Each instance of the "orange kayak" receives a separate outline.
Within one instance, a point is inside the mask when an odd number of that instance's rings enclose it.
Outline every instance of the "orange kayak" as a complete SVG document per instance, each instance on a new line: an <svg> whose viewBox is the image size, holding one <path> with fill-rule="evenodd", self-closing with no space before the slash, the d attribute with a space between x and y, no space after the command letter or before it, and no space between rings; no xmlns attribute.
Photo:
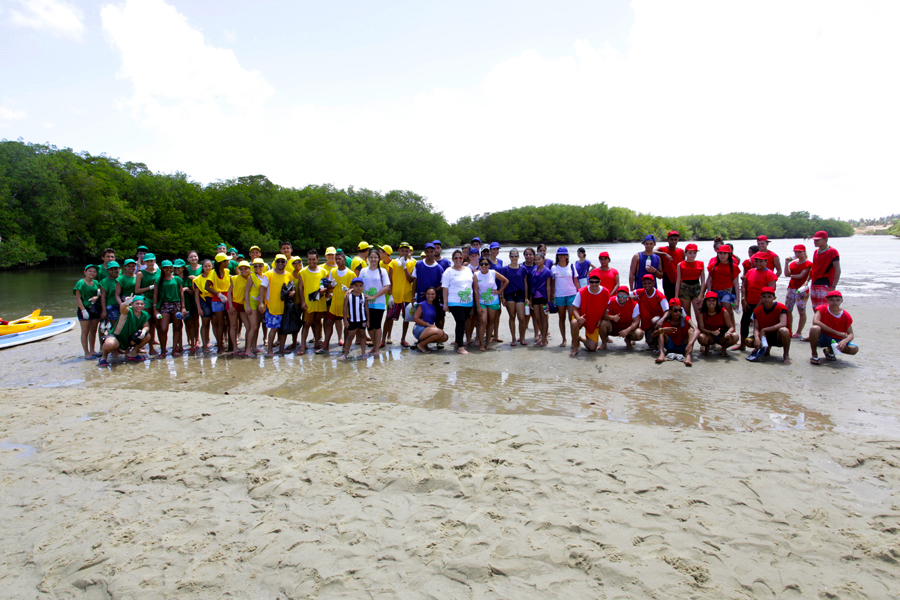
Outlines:
<svg viewBox="0 0 900 600"><path fill-rule="evenodd" d="M40 316L40 308L27 316L0 326L0 335L4 335L25 332L46 326L52 323L53 316Z"/></svg>

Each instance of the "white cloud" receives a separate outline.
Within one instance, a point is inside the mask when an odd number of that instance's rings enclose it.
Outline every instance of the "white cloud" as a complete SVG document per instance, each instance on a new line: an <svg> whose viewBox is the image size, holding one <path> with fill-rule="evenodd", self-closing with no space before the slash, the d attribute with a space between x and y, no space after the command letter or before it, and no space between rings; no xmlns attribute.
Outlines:
<svg viewBox="0 0 900 600"><path fill-rule="evenodd" d="M0 106L0 120L7 121L24 119L28 116L25 111L15 110L5 106Z"/></svg>
<svg viewBox="0 0 900 600"><path fill-rule="evenodd" d="M10 19L13 24L51 32L57 35L61 35L78 39L84 34L85 27L82 21L82 12L76 7L61 0L17 0L22 9L10 9Z"/></svg>

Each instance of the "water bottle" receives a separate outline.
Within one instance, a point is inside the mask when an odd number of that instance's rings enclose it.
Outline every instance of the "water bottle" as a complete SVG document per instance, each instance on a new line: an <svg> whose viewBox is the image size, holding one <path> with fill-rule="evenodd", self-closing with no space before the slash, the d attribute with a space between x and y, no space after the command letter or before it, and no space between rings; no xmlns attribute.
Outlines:
<svg viewBox="0 0 900 600"><path fill-rule="evenodd" d="M652 267L652 257L649 257L649 255L646 259L645 267L648 268Z"/></svg>
<svg viewBox="0 0 900 600"><path fill-rule="evenodd" d="M180 320L184 320L185 318L184 314L180 311L179 311L175 313L175 318Z"/></svg>
<svg viewBox="0 0 900 600"><path fill-rule="evenodd" d="M735 314L740 314L741 312L741 304L737 302L732 302L732 307Z"/></svg>
<svg viewBox="0 0 900 600"><path fill-rule="evenodd" d="M530 310L530 306L531 305L527 304L525 306L525 316L530 316L531 311Z"/></svg>
<svg viewBox="0 0 900 600"><path fill-rule="evenodd" d="M831 343L831 349L835 356L836 355L840 355L841 351L839 350L838 343L836 340L832 340Z"/></svg>

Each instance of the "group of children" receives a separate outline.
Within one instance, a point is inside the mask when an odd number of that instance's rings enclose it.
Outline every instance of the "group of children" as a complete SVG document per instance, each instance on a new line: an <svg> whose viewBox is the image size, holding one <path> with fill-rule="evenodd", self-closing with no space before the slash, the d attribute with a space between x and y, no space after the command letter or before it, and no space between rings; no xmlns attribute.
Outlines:
<svg viewBox="0 0 900 600"><path fill-rule="evenodd" d="M747 360L758 361L774 346L783 348L784 363L790 363L791 341L802 337L806 321L806 301L811 298L815 310L808 338L812 364L820 364L818 349L831 361L838 353L856 354L851 317L841 306L839 255L822 230L812 238L816 248L810 261L802 244L794 247L794 260L783 260L768 248L767 236L759 236L743 264L719 237L713 242L716 255L706 265L697 260L698 246L692 242L680 249L678 231L667 235L667 245L657 248L654 235L644 237L643 250L633 256L626 285L604 251L599 254L599 267L588 260L583 247L571 262L568 249L560 246L551 260L544 245L523 250L523 263L515 247L508 252L508 264L499 258L499 243L483 244L477 237L445 259L439 239L427 244L417 260L409 244L401 242L395 259L392 247L359 243L355 257L334 246L327 248L322 262L316 249L307 251L305 264L287 241L269 265L256 245L248 249L249 259L220 243L212 259L201 260L194 250L183 259L160 261L144 246L119 266L114 249L104 251L102 264L87 265L74 290L85 358L99 358L99 366L108 366L111 356L124 356L125 361L143 361L148 355L168 356L170 332L172 355L210 351L210 330L218 352L250 357L286 352L327 354L334 335L345 359L356 342L362 356L374 355L392 342L394 323L402 320L401 345L427 353L434 343L439 350L450 337L443 329L447 311L454 319L454 347L463 355L472 343L487 352L499 339L501 307L506 309L512 346L527 345L526 330L533 319L533 346L548 345L550 316L557 313L562 348L571 335L571 356L577 355L582 344L588 351L605 350L613 337L621 338L629 349L643 338L660 363L675 359L690 367L692 350L698 343L703 355L753 348ZM775 287L782 276L789 279L785 304L776 301ZM413 345L406 341L412 323ZM799 313L795 329L792 309Z"/></svg>

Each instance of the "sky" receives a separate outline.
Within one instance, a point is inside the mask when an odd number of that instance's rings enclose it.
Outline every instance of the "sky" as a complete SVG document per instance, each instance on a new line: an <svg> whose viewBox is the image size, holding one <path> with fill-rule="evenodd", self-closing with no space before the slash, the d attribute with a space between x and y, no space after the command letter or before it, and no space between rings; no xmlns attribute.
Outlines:
<svg viewBox="0 0 900 600"><path fill-rule="evenodd" d="M202 184L260 173L283 187L322 184L378 190L409 190L424 196L450 220L524 205L605 203L660 215L809 211L822 217L871 218L896 213L900 202L900 1L750 1L593 0L551 3L528 0L450 1L160 0L0 0L0 138L55 145L147 164L154 172L182 172Z"/></svg>

